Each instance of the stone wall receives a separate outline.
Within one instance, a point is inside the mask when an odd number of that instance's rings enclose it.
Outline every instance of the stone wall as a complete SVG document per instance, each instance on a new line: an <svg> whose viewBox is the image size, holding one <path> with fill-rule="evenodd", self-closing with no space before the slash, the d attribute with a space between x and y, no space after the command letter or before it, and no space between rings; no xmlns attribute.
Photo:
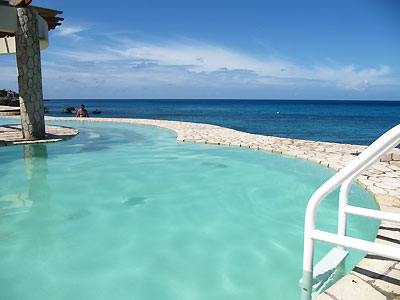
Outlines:
<svg viewBox="0 0 400 300"><path fill-rule="evenodd" d="M36 10L27 7L25 8L17 8L17 16L18 30L16 34L16 53L18 73L18 77L21 117L21 121L23 137L27 139L39 139L45 137L45 129L41 71L40 50L37 14Z"/></svg>

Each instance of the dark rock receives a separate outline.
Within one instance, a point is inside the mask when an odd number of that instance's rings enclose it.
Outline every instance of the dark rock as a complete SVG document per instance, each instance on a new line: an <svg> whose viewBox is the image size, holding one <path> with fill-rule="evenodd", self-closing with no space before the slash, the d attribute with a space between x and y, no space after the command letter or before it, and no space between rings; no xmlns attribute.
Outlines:
<svg viewBox="0 0 400 300"><path fill-rule="evenodd" d="M12 105L10 106L19 107L20 105L19 98L14 98L12 99L10 104Z"/></svg>
<svg viewBox="0 0 400 300"><path fill-rule="evenodd" d="M7 106L19 107L20 106L19 103L19 99L12 99L5 97L0 97L0 105Z"/></svg>
<svg viewBox="0 0 400 300"><path fill-rule="evenodd" d="M0 91L0 105L7 106L19 107L20 106L19 101L19 94L10 90L11 91L1 90Z"/></svg>
<svg viewBox="0 0 400 300"><path fill-rule="evenodd" d="M44 107L44 113L50 113L50 111L48 107Z"/></svg>
<svg viewBox="0 0 400 300"><path fill-rule="evenodd" d="M94 114L101 114L101 111L97 109L96 109L91 113Z"/></svg>
<svg viewBox="0 0 400 300"><path fill-rule="evenodd" d="M61 113L76 114L77 112L75 108L73 107L67 107L66 109L61 111Z"/></svg>

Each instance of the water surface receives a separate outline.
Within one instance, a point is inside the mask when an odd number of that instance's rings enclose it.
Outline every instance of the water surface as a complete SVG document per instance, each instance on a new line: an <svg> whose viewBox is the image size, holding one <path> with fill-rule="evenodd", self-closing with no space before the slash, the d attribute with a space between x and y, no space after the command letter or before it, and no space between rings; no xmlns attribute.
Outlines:
<svg viewBox="0 0 400 300"><path fill-rule="evenodd" d="M67 122L47 122L76 127L81 131L78 136L69 141L50 144L0 147L0 287L3 299L143 299L147 300L212 299L299 299L298 281L301 277L304 215L307 201L314 191L327 179L334 174L332 170L306 161L248 149L176 142L176 135L172 132L148 126L123 124ZM318 228L336 232L338 192L322 204L318 218ZM349 235L373 240L377 231L377 222L351 217ZM372 197L362 188L354 185L350 194L350 203L365 207L376 207ZM348 271L363 257L363 253L353 252L346 264ZM318 243L316 258L321 258L331 247Z"/></svg>

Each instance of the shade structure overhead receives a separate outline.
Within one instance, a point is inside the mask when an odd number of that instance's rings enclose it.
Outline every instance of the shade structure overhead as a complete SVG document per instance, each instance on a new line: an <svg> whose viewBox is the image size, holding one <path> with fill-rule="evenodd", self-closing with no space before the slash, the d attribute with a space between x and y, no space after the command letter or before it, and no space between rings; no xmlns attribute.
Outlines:
<svg viewBox="0 0 400 300"><path fill-rule="evenodd" d="M16 54L18 76L19 98L21 122L22 134L22 138L28 140L37 140L45 138L46 134L45 129L41 65L41 59L40 50L46 49L49 45L48 36L48 31L60 25L61 18L55 17L62 12L38 7L28 7L32 0L11 0L7 2L0 0L0 54Z"/></svg>
<svg viewBox="0 0 400 300"><path fill-rule="evenodd" d="M11 5L6 1L0 1L0 54L12 54L16 53L15 44L15 33L17 30L17 16L16 7ZM61 21L65 19L56 16L59 14L62 14L62 11L54 10L40 7L32 6L28 6L32 9L36 10L38 13L38 21L40 44L40 50L46 49L49 45L48 38L48 31L52 30L61 25Z"/></svg>
<svg viewBox="0 0 400 300"><path fill-rule="evenodd" d="M64 19L65 18L57 17L57 15L64 13L61 11L50 9L34 6L28 6L31 8L35 9L43 19L47 22L49 31L55 29L56 27L61 25L61 23ZM0 29L0 38L6 36L10 36L10 33L8 32L1 31L1 27ZM10 5L9 6L9 2L0 0L0 6L2 6L15 7ZM3 14L2 17L3 19ZM12 33L11 36L13 35Z"/></svg>

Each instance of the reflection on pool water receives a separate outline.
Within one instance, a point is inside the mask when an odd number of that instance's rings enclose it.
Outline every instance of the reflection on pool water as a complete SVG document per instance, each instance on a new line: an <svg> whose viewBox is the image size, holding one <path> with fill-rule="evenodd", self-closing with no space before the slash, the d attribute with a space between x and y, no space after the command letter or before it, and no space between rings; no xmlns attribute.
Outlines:
<svg viewBox="0 0 400 300"><path fill-rule="evenodd" d="M176 142L174 132L146 126L103 123L52 123L79 128L80 134L72 140L53 144L0 147L0 279L1 299L144 299L149 300L208 299L298 299L300 294L298 282L301 276L304 214L307 201L314 191L335 172L322 166L298 159L248 149ZM337 228L337 192L322 204L318 218L318 228L334 232ZM379 223L352 216L349 220L349 235L374 240ZM359 186L352 186L349 202L365 207L376 207L372 197ZM348 270L363 257L362 253L352 252L346 263ZM317 244L316 260L321 258L331 247L324 244Z"/></svg>

